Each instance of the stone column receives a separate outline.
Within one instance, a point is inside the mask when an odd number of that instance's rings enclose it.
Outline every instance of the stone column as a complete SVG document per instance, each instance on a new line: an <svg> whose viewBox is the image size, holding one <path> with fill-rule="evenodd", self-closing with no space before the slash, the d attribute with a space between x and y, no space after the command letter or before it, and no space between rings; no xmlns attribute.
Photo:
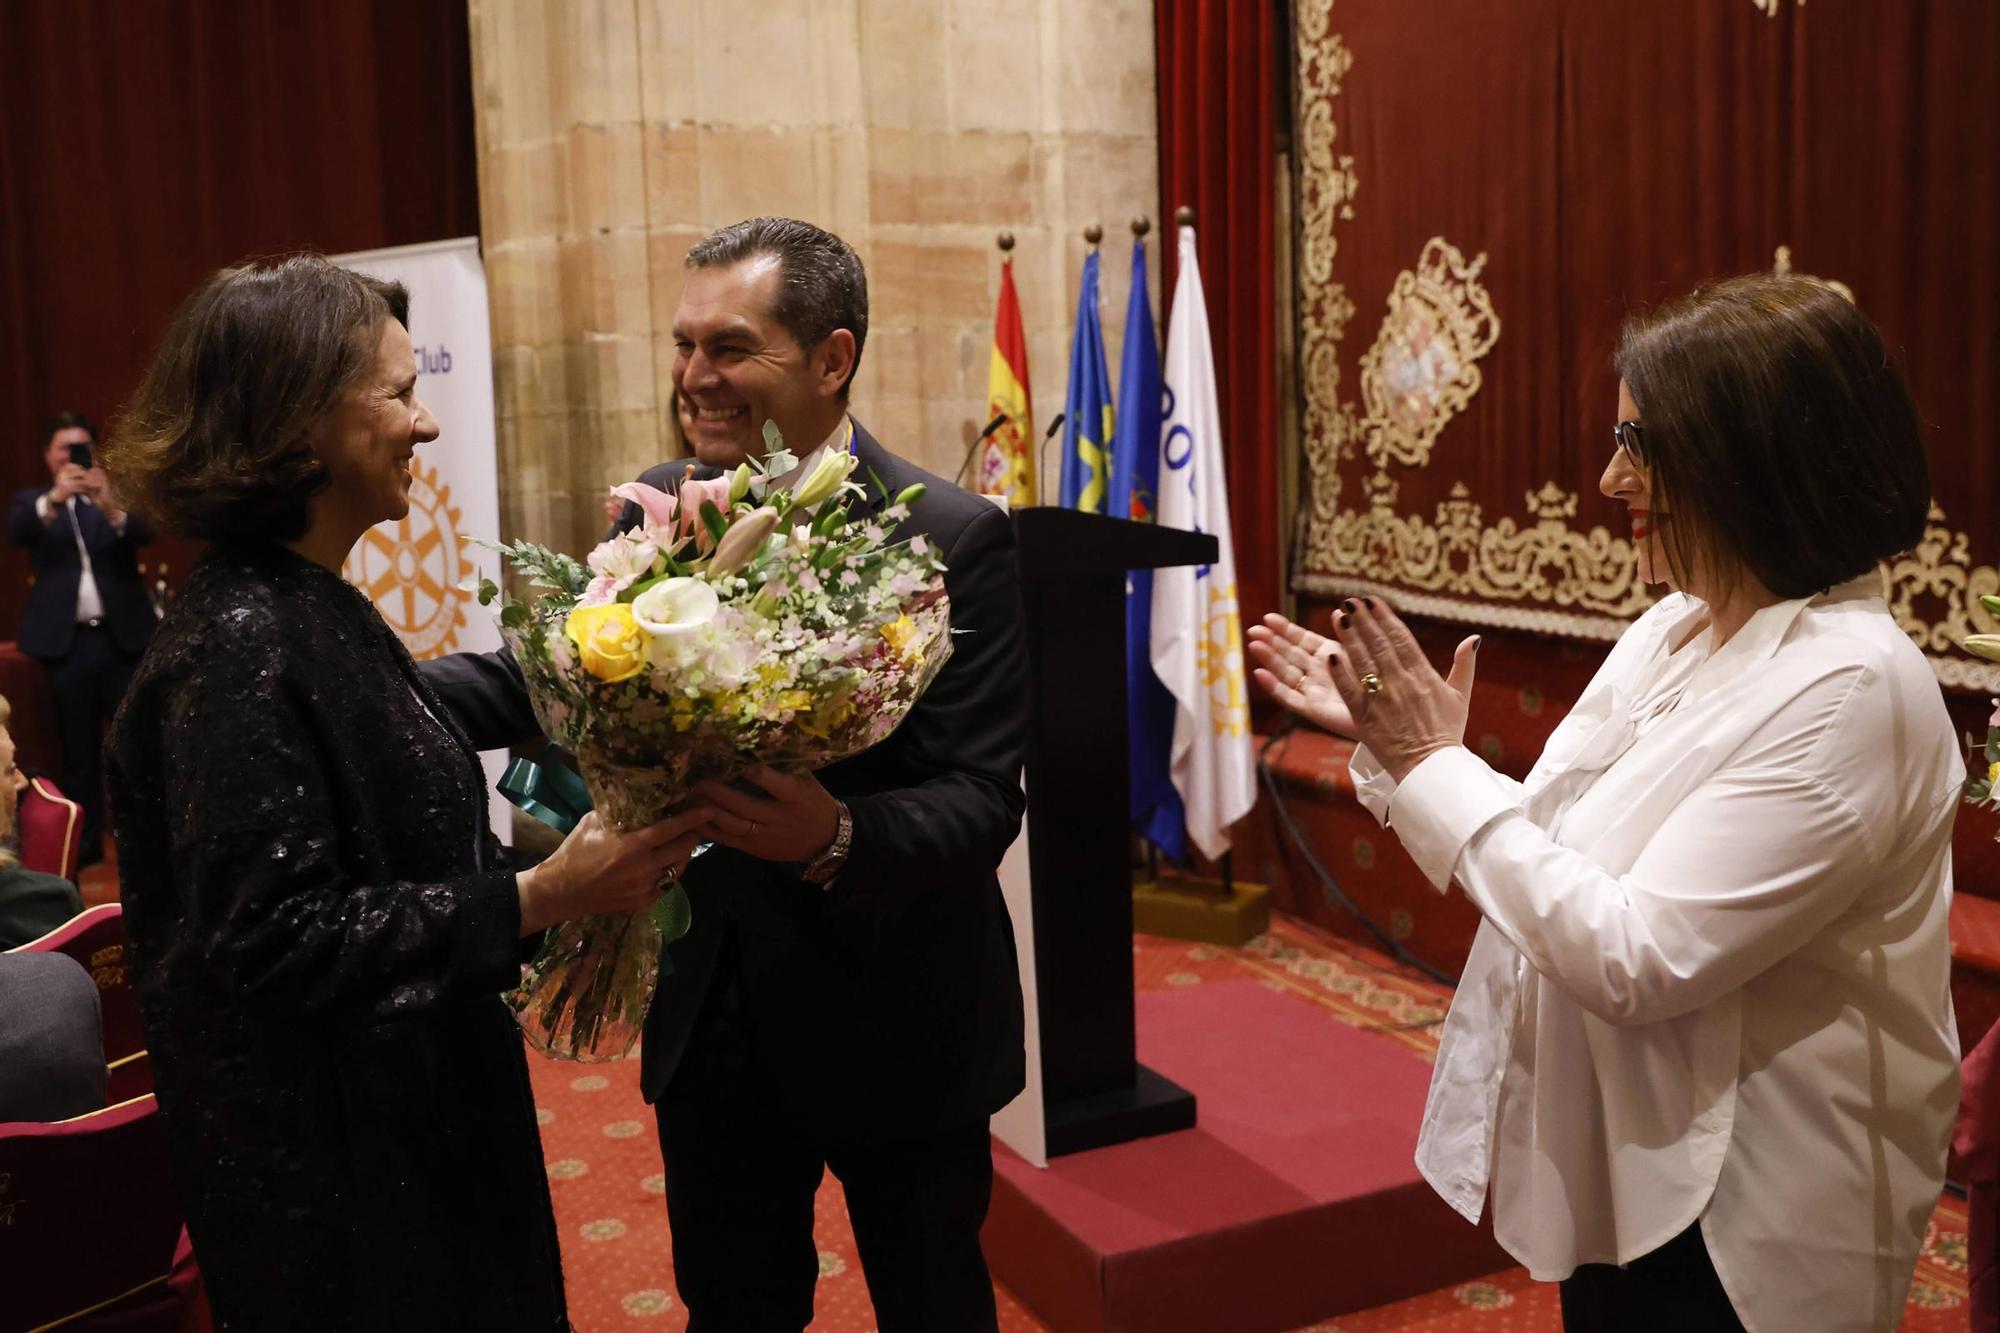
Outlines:
<svg viewBox="0 0 2000 1333"><path fill-rule="evenodd" d="M1060 410L1085 225L1105 226L1105 331L1114 363L1121 343L1131 215L1157 211L1152 0L1104 0L1084 7L1055 0L470 0L484 252L491 289L503 532L581 551L603 530L602 489L663 458L674 349L670 332L688 247L708 229L760 213L791 214L834 230L854 244L870 273L872 327L854 389L854 413L891 448L949 477L984 414L1000 229L1016 233L1016 276L1028 329L1037 426ZM1173 242L1156 224L1153 247Z"/></svg>

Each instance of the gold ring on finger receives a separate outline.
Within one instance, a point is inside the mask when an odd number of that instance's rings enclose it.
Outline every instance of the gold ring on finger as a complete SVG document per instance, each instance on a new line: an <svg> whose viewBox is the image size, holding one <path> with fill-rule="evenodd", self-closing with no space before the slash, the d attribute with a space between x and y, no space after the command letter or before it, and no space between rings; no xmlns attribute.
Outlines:
<svg viewBox="0 0 2000 1333"><path fill-rule="evenodd" d="M1377 673L1370 672L1363 674L1360 678L1360 684L1365 694L1373 695L1381 692L1385 686Z"/></svg>
<svg viewBox="0 0 2000 1333"><path fill-rule="evenodd" d="M1307 679L1308 674L1305 670L1300 670L1291 687L1295 691L1301 688Z"/></svg>

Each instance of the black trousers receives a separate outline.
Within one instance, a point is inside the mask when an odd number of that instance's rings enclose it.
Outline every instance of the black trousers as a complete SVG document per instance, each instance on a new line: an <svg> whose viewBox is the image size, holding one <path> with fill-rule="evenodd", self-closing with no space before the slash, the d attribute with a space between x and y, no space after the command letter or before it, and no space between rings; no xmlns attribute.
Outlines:
<svg viewBox="0 0 2000 1333"><path fill-rule="evenodd" d="M815 1193L827 1168L840 1180L880 1333L931 1330L973 1333L998 1329L992 1284L978 1241L993 1183L989 1129L985 1120L935 1133L830 1142L781 1114L776 1089L752 1066L731 957L726 949L708 1001L656 1112L664 1162L676 1284L689 1316L688 1333L795 1333L811 1322L819 1262L812 1235Z"/></svg>
<svg viewBox="0 0 2000 1333"><path fill-rule="evenodd" d="M1584 1264L1560 1284L1561 1308L1565 1333L1741 1333L1743 1328L1714 1270L1698 1222L1665 1245L1623 1267L1605 1264Z"/></svg>
<svg viewBox="0 0 2000 1333"><path fill-rule="evenodd" d="M94 860L101 856L105 804L101 758L104 728L116 710L135 672L139 656L122 651L105 627L78 625L69 652L62 657L42 659L48 674L61 753L61 771L58 778L63 793L82 807L81 859Z"/></svg>

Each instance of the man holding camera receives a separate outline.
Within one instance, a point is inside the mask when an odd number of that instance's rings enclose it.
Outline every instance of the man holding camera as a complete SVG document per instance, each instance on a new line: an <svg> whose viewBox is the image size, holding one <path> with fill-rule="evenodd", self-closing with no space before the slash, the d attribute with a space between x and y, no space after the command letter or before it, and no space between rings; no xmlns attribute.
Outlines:
<svg viewBox="0 0 2000 1333"><path fill-rule="evenodd" d="M16 491L8 508L8 540L28 551L33 578L17 638L21 651L40 660L47 669L62 753L61 788L83 811L81 865L101 860L103 811L100 753L103 726L115 710L156 625L156 615L135 561L136 549L152 541L154 533L141 517L118 508L109 496L106 476L94 461L95 431L81 414L64 411L49 422L42 435L50 485Z"/></svg>

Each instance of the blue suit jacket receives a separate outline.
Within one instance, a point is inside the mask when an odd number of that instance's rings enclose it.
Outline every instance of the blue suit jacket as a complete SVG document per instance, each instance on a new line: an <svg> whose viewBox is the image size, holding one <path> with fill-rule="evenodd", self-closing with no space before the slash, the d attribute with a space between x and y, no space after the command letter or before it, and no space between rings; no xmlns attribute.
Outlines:
<svg viewBox="0 0 2000 1333"><path fill-rule="evenodd" d="M44 659L67 655L74 635L77 597L82 568L75 535L79 532L89 553L109 632L119 647L132 655L143 651L153 634L157 617L136 564L136 551L153 540L154 530L137 513L129 514L121 534L97 507L80 497L73 509L56 509L54 523L44 522L35 507L46 486L16 491L8 508L8 540L28 551L33 577L17 638L21 652ZM76 529L71 529L70 513L75 513Z"/></svg>

